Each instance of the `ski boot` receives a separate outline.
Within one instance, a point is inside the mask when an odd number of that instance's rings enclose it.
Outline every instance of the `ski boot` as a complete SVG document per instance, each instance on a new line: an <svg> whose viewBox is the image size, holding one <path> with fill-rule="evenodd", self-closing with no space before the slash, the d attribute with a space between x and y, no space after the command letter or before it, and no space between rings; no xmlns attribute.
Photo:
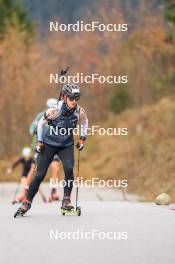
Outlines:
<svg viewBox="0 0 175 264"><path fill-rule="evenodd" d="M65 212L68 211L70 212L71 211L75 208L74 207L71 203L70 198L70 196L64 196L62 202L61 210L63 215L65 215Z"/></svg>
<svg viewBox="0 0 175 264"><path fill-rule="evenodd" d="M26 196L24 195L21 196L13 199L12 202L13 205L17 203L22 203L26 198Z"/></svg>
<svg viewBox="0 0 175 264"><path fill-rule="evenodd" d="M60 199L57 193L56 194L56 190L57 189L53 188L52 187L51 194L48 199L48 202L57 201L61 200Z"/></svg>
<svg viewBox="0 0 175 264"><path fill-rule="evenodd" d="M12 204L21 203L26 199L28 192L28 188L27 186L24 190L23 194L22 195L18 197L13 199L12 202Z"/></svg>
<svg viewBox="0 0 175 264"><path fill-rule="evenodd" d="M62 201L61 212L62 215L64 215L67 213L68 214L73 214L73 215L77 214L79 217L81 214L81 209L80 207L76 207L76 209L73 208L75 207L71 204L70 197L64 197Z"/></svg>
<svg viewBox="0 0 175 264"><path fill-rule="evenodd" d="M14 215L14 219L15 218L18 216L23 216L31 207L31 202L27 200L24 200L22 204L18 209Z"/></svg>

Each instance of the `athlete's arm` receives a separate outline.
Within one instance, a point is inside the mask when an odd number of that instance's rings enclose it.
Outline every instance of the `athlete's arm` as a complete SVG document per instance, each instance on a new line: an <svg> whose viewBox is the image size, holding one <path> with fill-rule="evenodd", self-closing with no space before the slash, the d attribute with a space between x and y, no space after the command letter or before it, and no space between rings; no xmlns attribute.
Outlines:
<svg viewBox="0 0 175 264"><path fill-rule="evenodd" d="M79 117L80 119L81 129L80 134L81 132L81 137L79 138L83 138L85 140L87 135L88 121L88 120L85 110L82 108L80 108L80 113Z"/></svg>
<svg viewBox="0 0 175 264"><path fill-rule="evenodd" d="M11 168L12 170L16 167L21 163L24 163L24 159L22 158L18 159L17 161L13 163Z"/></svg>
<svg viewBox="0 0 175 264"><path fill-rule="evenodd" d="M88 124L88 120L85 110L82 108L80 108L79 113L79 121L81 126L80 135L81 133L80 138L80 139L78 143L77 142L76 147L80 152L84 147L84 143L86 139L87 133Z"/></svg>
<svg viewBox="0 0 175 264"><path fill-rule="evenodd" d="M32 122L29 128L29 134L32 136L36 134L37 132L37 126L38 122L41 118L43 116L44 112L41 112L40 114L39 112Z"/></svg>
<svg viewBox="0 0 175 264"><path fill-rule="evenodd" d="M45 119L45 115L43 115L39 121L37 127L37 141L42 142L43 141L43 137L44 125L48 123L48 120Z"/></svg>
<svg viewBox="0 0 175 264"><path fill-rule="evenodd" d="M37 127L37 141L42 142L43 140L44 125L45 125L50 121L55 119L59 114L60 108L61 110L62 101L60 101L57 108L55 107L49 108L44 114L39 121Z"/></svg>
<svg viewBox="0 0 175 264"><path fill-rule="evenodd" d="M21 163L25 162L24 161L24 160L25 159L21 158L19 159L15 162L13 164L11 167L7 168L6 173L11 174L13 169Z"/></svg>

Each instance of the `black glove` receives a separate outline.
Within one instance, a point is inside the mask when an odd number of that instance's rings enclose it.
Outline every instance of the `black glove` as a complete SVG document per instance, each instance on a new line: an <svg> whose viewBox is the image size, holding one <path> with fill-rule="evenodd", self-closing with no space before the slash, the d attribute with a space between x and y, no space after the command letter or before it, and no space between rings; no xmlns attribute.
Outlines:
<svg viewBox="0 0 175 264"><path fill-rule="evenodd" d="M84 147L84 143L86 139L85 137L81 137L79 141L78 143L77 141L76 147L80 152Z"/></svg>
<svg viewBox="0 0 175 264"><path fill-rule="evenodd" d="M36 145L35 150L38 154L41 154L43 149L43 145L44 147L43 143L44 142L38 141Z"/></svg>

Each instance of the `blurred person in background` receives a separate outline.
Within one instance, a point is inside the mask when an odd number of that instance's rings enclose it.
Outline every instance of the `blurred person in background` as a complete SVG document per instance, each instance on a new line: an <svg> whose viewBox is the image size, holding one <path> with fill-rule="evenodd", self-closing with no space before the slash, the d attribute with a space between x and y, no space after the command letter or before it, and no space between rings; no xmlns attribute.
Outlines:
<svg viewBox="0 0 175 264"><path fill-rule="evenodd" d="M10 174L11 174L14 169L19 165L22 165L22 172L20 180L20 182L17 187L17 189L15 193L15 195L12 201L12 204L19 203L21 202L25 199L26 195L26 194L23 190L22 193L17 197L16 197L19 185L21 184L24 190L26 188L27 184L27 177L30 170L31 170L32 164L34 164L34 161L31 154L31 149L28 147L24 147L22 150L22 157L21 157L16 161L12 164L12 166L7 169L7 173ZM44 195L40 189L39 191L41 196L44 202L46 202L46 199Z"/></svg>
<svg viewBox="0 0 175 264"><path fill-rule="evenodd" d="M35 151L36 142L37 138L37 126L39 121L46 111L49 108L57 106L58 102L59 101L55 98L49 98L46 102L46 110L45 108L42 112L38 113L32 122L29 128L29 133L32 137L32 145L31 147L34 152L34 158L35 162L31 165L31 168L28 174L27 179L27 184L25 189L25 193L29 192L28 191L29 186L32 180L36 165L37 165L37 158L38 156L36 152ZM51 164L51 172L52 176L51 176L54 182L57 182L60 169L60 160L57 154L56 154L53 159L52 163ZM51 192L49 198L48 197L48 202L56 201L60 199L59 198L58 192L56 188L51 188ZM46 124L44 128L44 132L45 134L48 128L49 130L49 126Z"/></svg>

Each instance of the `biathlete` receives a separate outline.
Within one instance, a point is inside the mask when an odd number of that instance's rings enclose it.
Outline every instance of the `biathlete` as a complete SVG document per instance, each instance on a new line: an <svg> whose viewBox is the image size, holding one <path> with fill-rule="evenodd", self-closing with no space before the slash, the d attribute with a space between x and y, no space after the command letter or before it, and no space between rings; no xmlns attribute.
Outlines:
<svg viewBox="0 0 175 264"><path fill-rule="evenodd" d="M79 122L81 126L81 134L79 142L76 145L76 147L79 151L83 149L86 138L88 125L88 120L84 109L79 106L77 102L80 98L80 89L78 85L72 84L65 84L62 89L62 97L64 99L58 102L57 106L49 108L45 113L38 123L37 134L37 140L36 151L40 154L36 174L31 183L29 189L26 200L22 204L15 215L19 214L22 215L26 213L31 207L32 201L38 190L41 183L44 179L47 172L49 166L53 159L56 153L58 155L62 163L64 171L66 183L64 189L64 193L62 201L62 209L69 210L74 208L71 203L71 194L73 185L74 175L73 177L74 157L74 141L73 130ZM48 124L50 129L46 131L43 137L43 132L45 124ZM65 133L61 132L63 128L64 130ZM57 131L58 133L53 132Z"/></svg>

